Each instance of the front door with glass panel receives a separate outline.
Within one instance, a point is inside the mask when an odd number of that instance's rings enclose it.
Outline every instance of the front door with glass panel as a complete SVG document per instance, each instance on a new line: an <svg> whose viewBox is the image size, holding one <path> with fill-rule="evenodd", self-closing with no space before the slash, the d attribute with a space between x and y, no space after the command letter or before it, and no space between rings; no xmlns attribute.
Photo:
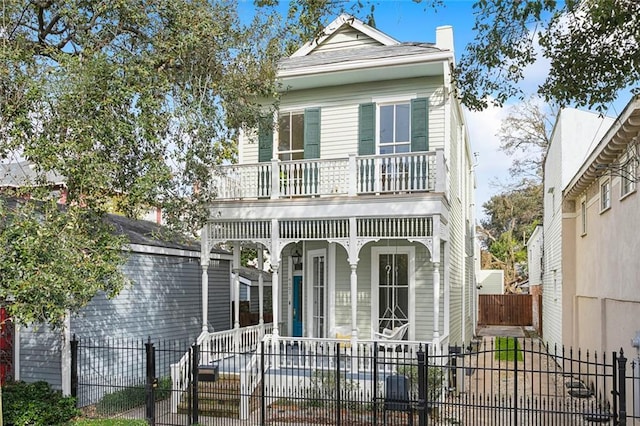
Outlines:
<svg viewBox="0 0 640 426"><path fill-rule="evenodd" d="M303 305L304 307L303 299L302 276L293 276L292 303L292 325L293 337L303 337Z"/></svg>
<svg viewBox="0 0 640 426"><path fill-rule="evenodd" d="M406 253L380 253L378 259L378 332L385 328L392 329L407 323L409 320L409 255Z"/></svg>
<svg viewBox="0 0 640 426"><path fill-rule="evenodd" d="M311 307L310 318L311 329L310 332L312 337L326 337L325 333L326 321L326 307L327 303L326 292L326 254L324 250L315 250L309 252L308 263L310 265L309 274L309 302Z"/></svg>

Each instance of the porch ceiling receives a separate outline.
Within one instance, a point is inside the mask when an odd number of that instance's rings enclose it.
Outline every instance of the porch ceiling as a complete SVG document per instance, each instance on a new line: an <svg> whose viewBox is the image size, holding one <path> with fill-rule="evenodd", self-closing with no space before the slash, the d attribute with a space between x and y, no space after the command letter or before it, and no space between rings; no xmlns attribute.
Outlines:
<svg viewBox="0 0 640 426"><path fill-rule="evenodd" d="M421 196L414 194L386 195L380 195L368 197L336 197L300 198L269 200L226 201L213 204L210 209L210 221L229 220L315 219L343 218L352 217L360 218L377 217L408 217L440 215L444 224L449 222L449 204L443 193L428 193Z"/></svg>

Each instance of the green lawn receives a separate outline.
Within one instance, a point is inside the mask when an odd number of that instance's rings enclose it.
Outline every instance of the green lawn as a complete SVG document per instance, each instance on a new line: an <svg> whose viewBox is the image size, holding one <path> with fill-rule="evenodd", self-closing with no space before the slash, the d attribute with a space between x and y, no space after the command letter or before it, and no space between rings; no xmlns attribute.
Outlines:
<svg viewBox="0 0 640 426"><path fill-rule="evenodd" d="M499 360L510 361L514 361L514 352L517 353L517 361L523 361L523 355L518 342L516 338L508 337L495 337L495 359ZM514 349L514 344L515 346L515 352Z"/></svg>

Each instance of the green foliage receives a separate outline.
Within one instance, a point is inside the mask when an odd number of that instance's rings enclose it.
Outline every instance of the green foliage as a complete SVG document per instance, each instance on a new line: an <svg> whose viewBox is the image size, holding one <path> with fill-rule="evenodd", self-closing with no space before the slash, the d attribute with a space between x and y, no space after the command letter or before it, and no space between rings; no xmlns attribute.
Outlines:
<svg viewBox="0 0 640 426"><path fill-rule="evenodd" d="M474 28L476 38L467 47L454 74L462 101L470 109L484 109L492 97L496 105L502 105L509 99L515 97L523 98L525 93L521 85L526 68L542 56L550 62L550 72L537 90L548 101L553 101L561 106L570 105L594 107L601 111L605 109L608 103L615 100L620 89L631 87L640 80L640 58L637 53L640 34L633 23L640 12L640 3L635 0L559 1L553 0L477 0L474 4L476 20Z"/></svg>
<svg viewBox="0 0 640 426"><path fill-rule="evenodd" d="M524 186L492 196L483 206L486 218L481 221L481 226L479 230L483 247L492 257L488 260L483 259L482 268L490 268L504 269L506 283L512 282L526 272L521 269L527 260L526 243L537 225L541 222L543 217L542 184L524 184Z"/></svg>
<svg viewBox="0 0 640 426"><path fill-rule="evenodd" d="M113 234L112 229L93 211L74 206L62 209L53 201L38 203L19 203L16 208L10 209L0 199L0 299L12 298L12 302L6 306L8 313L22 323L36 323L47 322L54 327L62 325L66 310L77 311L89 302L96 292L103 291L111 298L126 285L127 280L119 269L126 260L121 249L124 241Z"/></svg>
<svg viewBox="0 0 640 426"><path fill-rule="evenodd" d="M442 368L434 366L427 366L427 401L437 401L442 394L445 382L444 372ZM410 382L410 391L413 399L418 400L418 365L400 365L397 369L397 374L407 376Z"/></svg>
<svg viewBox="0 0 640 426"><path fill-rule="evenodd" d="M144 405L146 400L145 393L145 385L141 384L135 386L127 387L117 391L105 395L96 405L96 410L99 415L111 415L126 411L133 408ZM170 396L172 388L172 382L170 377L159 378L158 385L155 391L155 397L156 401L164 400Z"/></svg>
<svg viewBox="0 0 640 426"><path fill-rule="evenodd" d="M276 63L281 51L275 16L259 12L251 22L240 22L236 1L190 1L156 0L97 2L5 0L0 11L2 46L0 53L0 161L28 160L34 167L35 178L25 181L19 194L43 201L48 209L39 225L35 213L12 218L14 230L7 229L6 210L0 218L3 222L0 290L20 299L10 310L15 322L26 324L46 320L57 326L64 309L77 310L99 290L115 295L124 283L118 269L123 259L116 253L121 245L102 222L105 212L114 210L137 218L151 206L161 208L168 222L181 230L192 232L199 229L208 213L207 206L215 197L213 166L235 158L238 128L255 125L260 110L274 108ZM51 177L55 173L64 184L69 209L67 218L54 214L48 204L59 196L51 193ZM64 239L51 238L59 230Z"/></svg>
<svg viewBox="0 0 640 426"><path fill-rule="evenodd" d="M347 395L359 389L359 385L356 381L346 378L343 373L338 373L338 379L335 371L327 371L317 370L313 372L311 379L311 385L308 389L308 405L316 407L322 407L334 404L338 396L338 382L342 395Z"/></svg>
<svg viewBox="0 0 640 426"><path fill-rule="evenodd" d="M17 426L29 425L38 426L45 426L66 424L73 418L79 415L80 411L75 406L75 399L71 397L63 397L60 392L52 389L47 382L26 383L22 382L12 382L4 385L2 391L2 400L3 417L5 424Z"/></svg>
<svg viewBox="0 0 640 426"><path fill-rule="evenodd" d="M509 337L504 337L497 336L495 339L495 360L513 361L517 358L518 362L523 360L523 355L519 344L517 339Z"/></svg>

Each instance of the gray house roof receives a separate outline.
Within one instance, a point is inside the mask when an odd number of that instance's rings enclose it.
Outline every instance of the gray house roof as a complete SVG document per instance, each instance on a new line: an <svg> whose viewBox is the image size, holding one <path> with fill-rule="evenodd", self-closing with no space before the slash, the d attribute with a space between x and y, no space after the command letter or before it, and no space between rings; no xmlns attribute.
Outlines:
<svg viewBox="0 0 640 426"><path fill-rule="evenodd" d="M423 55L426 53L437 53L443 51L431 43L405 42L397 45L387 46L371 46L354 49L348 49L314 53L310 55L297 57L290 57L283 59L279 62L279 67L280 71L290 71L319 65L338 64L346 64L350 62L355 62L398 57L410 57L416 55Z"/></svg>
<svg viewBox="0 0 640 426"><path fill-rule="evenodd" d="M126 236L131 244L170 248L195 251L200 251L200 242L196 240L172 231L167 228L150 221L131 219L121 215L109 214L107 218L108 223L114 227L117 234ZM224 250L212 249L212 253L223 254L230 254Z"/></svg>
<svg viewBox="0 0 640 426"><path fill-rule="evenodd" d="M258 282L259 276L259 269L252 267L247 267L243 266L239 268L239 270L241 276L253 282ZM263 282L266 284L271 285L272 277L271 273L265 271L262 275L263 275Z"/></svg>
<svg viewBox="0 0 640 426"><path fill-rule="evenodd" d="M38 184L64 185L66 179L62 176L54 172L47 172L44 176L44 182L38 182L37 179L41 177L34 164L27 161L22 161L20 162L13 162L6 164L0 164L0 187L19 187Z"/></svg>

